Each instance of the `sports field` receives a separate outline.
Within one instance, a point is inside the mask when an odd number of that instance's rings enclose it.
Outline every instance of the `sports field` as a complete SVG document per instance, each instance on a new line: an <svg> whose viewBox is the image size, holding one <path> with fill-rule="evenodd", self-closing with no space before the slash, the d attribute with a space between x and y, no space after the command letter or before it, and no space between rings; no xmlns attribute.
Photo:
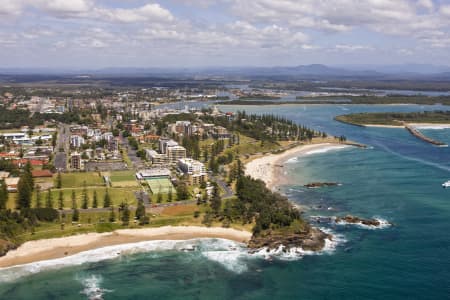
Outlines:
<svg viewBox="0 0 450 300"><path fill-rule="evenodd" d="M113 188L114 187L135 187L139 186L137 180L136 182L135 172L133 171L114 171L110 172L103 172L102 175L104 176L108 176L111 182Z"/></svg>
<svg viewBox="0 0 450 300"><path fill-rule="evenodd" d="M176 192L170 180L166 178L161 178L163 179L152 179L146 180L149 186L152 193L155 194L164 193L168 193L172 188L172 192Z"/></svg>

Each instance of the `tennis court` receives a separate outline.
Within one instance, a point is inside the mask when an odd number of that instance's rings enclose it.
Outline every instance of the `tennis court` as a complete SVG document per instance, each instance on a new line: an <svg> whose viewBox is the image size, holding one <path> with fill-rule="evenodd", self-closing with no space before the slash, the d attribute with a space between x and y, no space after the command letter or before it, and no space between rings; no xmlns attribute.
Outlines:
<svg viewBox="0 0 450 300"><path fill-rule="evenodd" d="M152 193L154 194L163 193L169 193L170 190L174 191L173 185L172 184L170 180L166 178L156 178L152 179L147 179L146 181L148 184Z"/></svg>

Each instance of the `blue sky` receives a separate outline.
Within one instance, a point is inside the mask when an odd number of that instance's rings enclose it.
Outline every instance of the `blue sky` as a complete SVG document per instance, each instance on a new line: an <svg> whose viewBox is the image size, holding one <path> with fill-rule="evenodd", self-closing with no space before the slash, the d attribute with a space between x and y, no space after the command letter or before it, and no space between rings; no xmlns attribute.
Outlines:
<svg viewBox="0 0 450 300"><path fill-rule="evenodd" d="M296 65L318 63L333 65L353 64L376 65L411 63L424 63L448 66L450 57L450 0L234 0L167 0L163 1L125 0L0 0L0 66L5 67L34 67L78 69L112 67L176 67Z"/></svg>

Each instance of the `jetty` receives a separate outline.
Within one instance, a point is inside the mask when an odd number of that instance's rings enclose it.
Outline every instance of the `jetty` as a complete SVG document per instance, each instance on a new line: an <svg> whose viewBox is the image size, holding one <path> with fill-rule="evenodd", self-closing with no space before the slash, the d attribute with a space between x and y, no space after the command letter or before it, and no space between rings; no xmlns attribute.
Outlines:
<svg viewBox="0 0 450 300"><path fill-rule="evenodd" d="M409 125L405 125L405 127L411 134L420 139L431 144L438 146L447 146L446 144L440 141L435 140L425 136L423 134L413 127Z"/></svg>

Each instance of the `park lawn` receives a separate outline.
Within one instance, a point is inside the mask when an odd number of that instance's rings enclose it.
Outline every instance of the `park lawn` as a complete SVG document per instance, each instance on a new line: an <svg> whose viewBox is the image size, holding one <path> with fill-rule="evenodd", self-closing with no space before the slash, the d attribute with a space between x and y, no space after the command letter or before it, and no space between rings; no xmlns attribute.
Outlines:
<svg viewBox="0 0 450 300"><path fill-rule="evenodd" d="M131 161L128 155L128 152L124 147L121 152L123 161L126 163L129 168L133 168L131 167L133 166Z"/></svg>
<svg viewBox="0 0 450 300"><path fill-rule="evenodd" d="M103 179L100 173L96 172L78 172L76 173L61 173L62 183L62 188L74 188L83 187L85 182L89 186L104 186L105 184ZM56 183L57 174L55 174L54 177L55 182L55 186L57 186Z"/></svg>
<svg viewBox="0 0 450 300"><path fill-rule="evenodd" d="M119 188L107 188L112 202L112 205L117 206L123 202L127 203L130 205L136 205L136 201L134 193L135 191L139 191L141 189ZM79 208L81 208L83 199L82 193L84 188L67 188L65 189L60 189L63 193L63 198L64 208L68 209L72 208L72 191L75 191L77 206ZM88 206L92 208L93 195L95 190L97 194L98 207L103 207L103 201L106 189L106 187L87 187L88 202ZM53 208L58 208L58 204L59 194L60 190L54 188L51 192L53 204ZM48 196L48 191L41 191L41 202L44 207ZM36 204L36 194L34 191L32 202L34 207Z"/></svg>
<svg viewBox="0 0 450 300"><path fill-rule="evenodd" d="M177 200L177 195L174 189L174 191L172 194L172 201L169 202L168 199L168 195L170 194L161 194L162 198L161 202L158 203L158 194L149 194L150 200L150 202L154 204L165 203L175 202L179 200Z"/></svg>
<svg viewBox="0 0 450 300"><path fill-rule="evenodd" d="M196 211L200 211L200 207L195 204L190 204L186 205L180 205L167 207L162 210L160 215L163 216L187 216L185 215L193 216L194 212Z"/></svg>
<svg viewBox="0 0 450 300"><path fill-rule="evenodd" d="M111 172L106 172L102 173L102 175L109 176L109 178L113 187L136 187L140 186L136 179L134 171L115 171Z"/></svg>

